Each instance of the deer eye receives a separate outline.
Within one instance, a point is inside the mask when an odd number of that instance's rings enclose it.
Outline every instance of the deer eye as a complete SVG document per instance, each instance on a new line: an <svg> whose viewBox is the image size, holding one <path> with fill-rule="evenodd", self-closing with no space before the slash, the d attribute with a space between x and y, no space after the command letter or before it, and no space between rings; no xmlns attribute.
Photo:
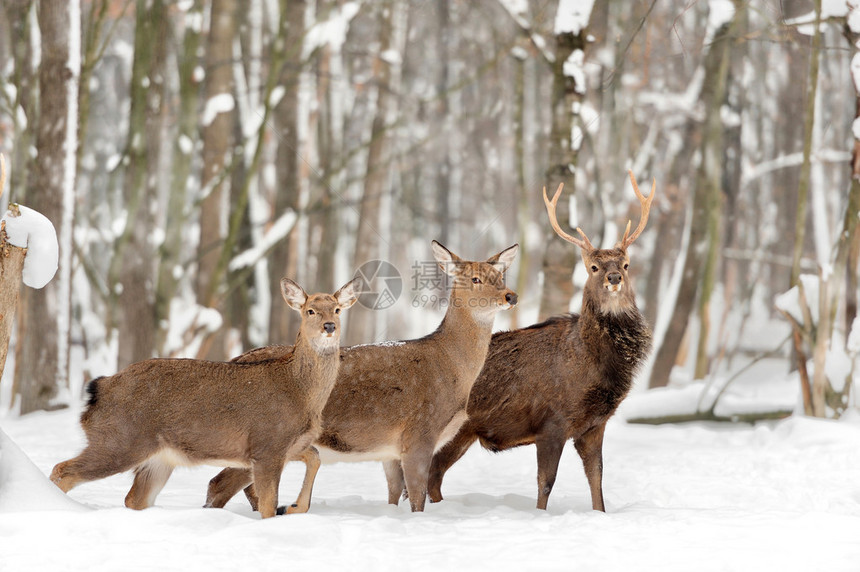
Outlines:
<svg viewBox="0 0 860 572"><path fill-rule="evenodd" d="M336 308L335 310L335 314L339 314L341 310L340 308Z"/></svg>
<svg viewBox="0 0 860 572"><path fill-rule="evenodd" d="M307 311L307 315L314 315L315 313L315 311L311 309L310 309L308 310Z"/></svg>
<svg viewBox="0 0 860 572"><path fill-rule="evenodd" d="M592 265L591 268L592 272L597 273L599 269L596 265Z"/></svg>
<svg viewBox="0 0 860 572"><path fill-rule="evenodd" d="M629 266L628 262L627 264L626 262L623 266L624 270L627 270Z"/></svg>
<svg viewBox="0 0 860 572"><path fill-rule="evenodd" d="M475 284L480 284L482 283L481 279L477 277L473 277L472 279L472 283Z"/></svg>

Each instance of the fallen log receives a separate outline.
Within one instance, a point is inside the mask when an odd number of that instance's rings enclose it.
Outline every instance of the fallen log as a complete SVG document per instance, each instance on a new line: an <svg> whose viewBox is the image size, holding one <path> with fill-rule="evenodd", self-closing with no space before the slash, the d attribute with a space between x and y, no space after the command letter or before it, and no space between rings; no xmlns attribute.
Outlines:
<svg viewBox="0 0 860 572"><path fill-rule="evenodd" d="M627 419L627 423L656 425L667 424L675 424L702 421L737 423L754 423L760 421L777 420L786 418L792 415L794 411L788 410L775 410L768 411L741 413L726 415L717 415L711 411L703 411L686 414L672 414L660 416L648 417L639 417Z"/></svg>

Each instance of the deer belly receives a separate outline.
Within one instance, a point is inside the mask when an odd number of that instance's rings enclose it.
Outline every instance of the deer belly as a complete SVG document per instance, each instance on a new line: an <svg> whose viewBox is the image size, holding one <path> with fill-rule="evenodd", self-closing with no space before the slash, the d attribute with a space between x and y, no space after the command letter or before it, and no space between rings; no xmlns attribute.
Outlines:
<svg viewBox="0 0 860 572"><path fill-rule="evenodd" d="M461 410L454 414L454 415L443 430L438 439L435 448L434 453L439 451L443 447L456 435L468 417L466 410Z"/></svg>
<svg viewBox="0 0 860 572"><path fill-rule="evenodd" d="M365 451L339 451L322 446L318 442L315 445L319 453L320 460L323 464L327 464L339 462L353 462L382 461L395 460L400 459L401 453L401 449L392 445L384 445L377 448Z"/></svg>
<svg viewBox="0 0 860 572"><path fill-rule="evenodd" d="M225 459L210 458L204 459L198 459L190 457L182 451L172 447L163 447L154 455L149 458L146 462L153 462L175 467L180 466L187 467L191 467L203 464L225 467L243 468L247 468L248 464L240 461Z"/></svg>

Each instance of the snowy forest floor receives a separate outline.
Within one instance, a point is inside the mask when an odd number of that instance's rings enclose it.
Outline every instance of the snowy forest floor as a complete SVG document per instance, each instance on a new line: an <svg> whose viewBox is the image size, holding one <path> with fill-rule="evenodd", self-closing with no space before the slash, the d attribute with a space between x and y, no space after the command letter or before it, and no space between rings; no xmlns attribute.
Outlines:
<svg viewBox="0 0 860 572"><path fill-rule="evenodd" d="M380 463L335 464L321 467L310 512L262 521L240 494L223 509L202 509L208 480L219 470L213 466L177 470L152 508L138 513L122 506L132 479L128 473L80 486L64 497L46 478L54 464L77 454L85 442L74 410L2 418L2 429L26 456L6 440L0 444L0 571L53 570L339 569L358 570L786 570L860 570L860 417L853 412L836 422L798 417L756 424L699 423L653 426L627 424L624 412L657 409L653 392L633 394L608 427L604 451L606 514L593 511L580 461L571 444L567 444L547 512L536 510L536 465L533 446L494 455L475 446L450 470L442 488L447 500L429 506L424 514L410 514L407 504L387 506L384 475ZM292 502L300 485L303 465L290 463L281 480L281 503Z"/></svg>

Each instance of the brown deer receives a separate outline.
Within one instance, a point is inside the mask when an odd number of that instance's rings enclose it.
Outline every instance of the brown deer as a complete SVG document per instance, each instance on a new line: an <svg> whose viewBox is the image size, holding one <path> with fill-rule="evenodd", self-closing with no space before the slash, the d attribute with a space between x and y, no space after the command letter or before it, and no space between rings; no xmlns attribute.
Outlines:
<svg viewBox="0 0 860 572"><path fill-rule="evenodd" d="M518 296L504 285L503 274L512 263L518 247L514 245L484 262L464 261L433 240L434 256L439 265L453 280L445 316L436 331L420 339L349 347L341 350L341 367L336 384L323 411L323 430L315 444L323 462L382 460L387 475L399 475L399 480L389 484L389 502L397 504L403 489L407 491L412 511L423 511L425 503L429 468L434 452L455 435L466 417L465 410L470 390L484 362L490 341L495 313L516 304ZM251 504L255 504L256 480L249 471L227 468L211 480L206 505L221 507L244 486ZM254 350L235 359L240 362L278 354L287 348L272 347ZM320 461L310 453L305 460L308 465L305 487L311 486Z"/></svg>
<svg viewBox="0 0 860 572"><path fill-rule="evenodd" d="M568 235L560 228L555 211L562 184L550 202L544 188L544 199L551 224L557 234L580 248L588 276L584 289L581 313L555 317L523 329L497 333L493 337L485 365L471 392L467 410L469 418L457 435L434 456L429 478L429 495L432 502L442 501L441 484L445 473L477 439L484 448L494 452L534 443L537 451L538 477L538 509L546 509L565 441L571 438L582 460L590 489L593 510L605 511L602 489L602 447L606 423L630 389L634 376L650 351L651 333L637 306L628 275L628 248L645 228L656 183L647 199L641 194L631 171L630 180L641 205L641 217L637 229L630 235L630 222L621 240L613 249L595 249L582 229L576 228L582 239Z"/></svg>
<svg viewBox="0 0 860 572"><path fill-rule="evenodd" d="M108 378L98 378L88 384L89 402L80 420L89 444L79 456L55 465L50 479L66 492L78 484L134 469L134 482L124 502L129 508L142 509L151 506L176 466L203 464L244 467L253 473L263 519L284 511L277 508L278 485L285 462L304 457L321 430L321 413L336 379L339 364L340 312L355 303L358 279L349 282L333 295L321 294L307 295L299 285L285 278L281 283L283 297L289 306L301 313L302 319L295 346L277 358L249 363L231 363L184 359L152 359L136 363ZM301 496L287 512L306 511L311 498Z"/></svg>

